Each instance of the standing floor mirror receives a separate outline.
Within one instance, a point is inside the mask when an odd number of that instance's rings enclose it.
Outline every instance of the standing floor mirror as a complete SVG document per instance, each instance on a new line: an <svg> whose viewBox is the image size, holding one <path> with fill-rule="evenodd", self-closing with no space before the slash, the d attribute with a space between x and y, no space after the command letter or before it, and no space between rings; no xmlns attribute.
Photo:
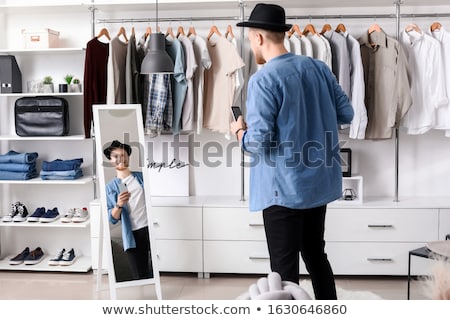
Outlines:
<svg viewBox="0 0 450 320"><path fill-rule="evenodd" d="M103 230L100 230L105 238L106 248L102 248L104 242L100 240L99 259L101 265L102 254L106 254L108 264L108 272L109 286L111 299L117 299L117 288L134 287L154 284L157 298L162 299L159 271L154 237L152 229L153 224L151 213L150 184L146 168L146 164L148 157L148 151L145 142L141 109L140 104L120 104L118 105L93 105L93 112L97 165L98 187L100 192ZM128 146L124 149L129 153L129 168L133 174L129 176L135 181L129 183L130 188L139 182L144 191L144 199L140 203L145 203L145 207L148 229L149 251L143 250L148 253L149 261L136 261L136 257L141 260L142 254L135 254L130 256L130 226L143 223L141 218L137 219L130 213L127 217L131 203L126 204L126 209L121 209L122 215L120 219L111 218L111 214L114 207L113 202L123 190L121 184L129 180L116 178L117 169L114 162L118 150L123 152L123 148L113 148L117 143L112 141L117 141ZM148 235L136 234L134 229L131 242L142 243L142 239ZM136 273L136 265L148 267L148 271ZM114 151L109 154L110 159L103 153L106 148ZM100 274L102 269L100 264L98 269ZM140 172L142 180L138 178Z"/></svg>

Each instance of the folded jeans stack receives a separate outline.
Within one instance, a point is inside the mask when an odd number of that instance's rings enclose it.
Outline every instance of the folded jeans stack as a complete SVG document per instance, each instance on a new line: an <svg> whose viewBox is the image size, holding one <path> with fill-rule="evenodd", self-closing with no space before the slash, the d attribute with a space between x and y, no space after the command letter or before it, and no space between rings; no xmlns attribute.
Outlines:
<svg viewBox="0 0 450 320"><path fill-rule="evenodd" d="M38 173L36 167L36 160L38 156L38 152L23 153L19 153L15 151L11 150L5 154L0 155L0 180L28 180L37 177Z"/></svg>
<svg viewBox="0 0 450 320"><path fill-rule="evenodd" d="M79 178L83 176L81 165L83 162L83 158L75 158L77 159L65 160L58 159L51 161L43 161L41 170L40 175L43 180L74 180Z"/></svg>

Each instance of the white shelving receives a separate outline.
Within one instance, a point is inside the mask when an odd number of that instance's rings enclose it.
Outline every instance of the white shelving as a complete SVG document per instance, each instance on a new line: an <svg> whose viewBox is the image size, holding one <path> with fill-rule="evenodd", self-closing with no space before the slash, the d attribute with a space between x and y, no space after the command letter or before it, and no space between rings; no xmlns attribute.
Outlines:
<svg viewBox="0 0 450 320"><path fill-rule="evenodd" d="M57 208L62 217L68 208L87 207L94 196L93 157L93 139L85 139L83 121L83 92L32 93L24 92L0 94L0 104L2 115L0 122L0 149L2 154L10 150L18 152L38 152L39 156L36 162L38 173L42 161L46 160L83 158L82 168L84 176L74 180L43 180L39 177L27 180L0 180L0 215L8 214L11 203L19 201L25 204L30 216L37 207ZM58 220L51 223L16 222L10 223L0 222L0 270L48 271L69 272L88 272L92 267L90 244L90 220L83 223L63 223ZM83 79L85 49L81 47L69 47L31 50L17 48L17 45L10 45L14 48L1 48L0 55L15 55L22 74L22 89L27 92L27 81L41 79L47 75L53 76L56 92L60 83L64 83L64 74L73 74L77 78ZM26 137L16 136L14 128L14 106L16 99L34 96L53 96L65 98L69 102L70 128L68 136ZM22 10L39 12L47 9L62 16L69 13L73 10L85 13L86 18L91 17L87 7L80 2L60 5L44 4L30 8L21 3L10 4L0 0L0 13L13 20ZM35 265L10 265L8 260L26 248L34 249L41 246L45 254L44 260ZM48 266L48 261L62 248L69 249L74 248L77 259L71 266Z"/></svg>

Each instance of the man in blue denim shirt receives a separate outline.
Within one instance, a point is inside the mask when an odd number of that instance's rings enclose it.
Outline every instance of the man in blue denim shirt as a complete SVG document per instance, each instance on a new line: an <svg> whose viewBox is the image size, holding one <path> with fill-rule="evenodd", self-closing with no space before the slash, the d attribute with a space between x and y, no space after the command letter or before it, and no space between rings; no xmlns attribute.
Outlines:
<svg viewBox="0 0 450 320"><path fill-rule="evenodd" d="M132 150L130 146L114 140L109 147L104 150L104 154L111 163L116 168L116 177L111 180L106 186L107 206L110 222L115 224L121 221L123 247L126 252L131 272L133 279L141 279L150 278L152 274L150 263L150 245L148 224L142 173L131 171L129 167L129 159ZM119 184L126 185L126 191L120 190Z"/></svg>
<svg viewBox="0 0 450 320"><path fill-rule="evenodd" d="M311 277L316 299L336 299L334 276L325 252L324 230L326 205L340 197L342 190L342 173L339 157L338 124L350 123L353 117L353 110L348 98L338 84L334 75L325 63L311 58L288 53L284 46L285 33L292 26L285 23L285 11L281 6L269 4L257 4L251 14L249 20L236 25L249 28L248 36L257 64L264 64L263 68L251 77L248 86L246 124L241 116L230 125L231 132L235 133L243 149L251 154L250 191L250 211L262 210L272 272L279 272L283 280L299 283L299 252Z"/></svg>

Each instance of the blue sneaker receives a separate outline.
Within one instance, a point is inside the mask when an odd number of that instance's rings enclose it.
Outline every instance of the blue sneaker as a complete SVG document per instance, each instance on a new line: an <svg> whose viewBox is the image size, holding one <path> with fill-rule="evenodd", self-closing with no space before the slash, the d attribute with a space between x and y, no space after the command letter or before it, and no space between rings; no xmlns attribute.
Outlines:
<svg viewBox="0 0 450 320"><path fill-rule="evenodd" d="M67 266L71 265L75 262L76 258L73 247L72 249L64 253L60 261L59 260L59 265L63 266Z"/></svg>
<svg viewBox="0 0 450 320"><path fill-rule="evenodd" d="M42 249L39 247L36 248L36 249L30 252L24 260L24 263L27 265L33 265L38 263L42 261L44 257L44 253Z"/></svg>
<svg viewBox="0 0 450 320"><path fill-rule="evenodd" d="M12 265L17 265L22 264L27 256L28 256L30 252L29 247L26 247L23 251L14 257L9 260L9 264Z"/></svg>
<svg viewBox="0 0 450 320"><path fill-rule="evenodd" d="M39 219L44 215L46 211L45 207L39 207L41 208L37 208L33 214L27 218L27 221L30 222L39 222Z"/></svg>
<svg viewBox="0 0 450 320"><path fill-rule="evenodd" d="M39 218L39 221L42 222L47 223L52 222L58 219L60 216L57 208L56 207L52 209L48 209L44 215Z"/></svg>

